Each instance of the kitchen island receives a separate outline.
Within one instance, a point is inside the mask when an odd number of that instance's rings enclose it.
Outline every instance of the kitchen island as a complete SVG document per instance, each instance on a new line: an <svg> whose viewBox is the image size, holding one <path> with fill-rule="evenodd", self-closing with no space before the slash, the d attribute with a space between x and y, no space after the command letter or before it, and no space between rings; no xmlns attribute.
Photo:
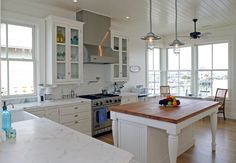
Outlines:
<svg viewBox="0 0 236 163"><path fill-rule="evenodd" d="M133 159L133 155L128 152L95 139L71 129L49 120L42 118L37 118L39 119L29 120L13 123L13 127L17 130L17 136L15 140L8 140L0 144L0 162L15 163L79 163L131 163L135 162Z"/></svg>
<svg viewBox="0 0 236 163"><path fill-rule="evenodd" d="M207 116L210 116L212 136L212 151L215 151L216 146L215 139L217 124L217 120L218 102L210 101L198 100L180 99L181 105L177 107L163 107L159 105L159 100L155 99L154 100L123 105L111 107L111 117L113 121L112 127L113 129L113 137L115 145L134 154L136 160L142 163L176 163L177 157L194 145L194 132L193 123Z"/></svg>

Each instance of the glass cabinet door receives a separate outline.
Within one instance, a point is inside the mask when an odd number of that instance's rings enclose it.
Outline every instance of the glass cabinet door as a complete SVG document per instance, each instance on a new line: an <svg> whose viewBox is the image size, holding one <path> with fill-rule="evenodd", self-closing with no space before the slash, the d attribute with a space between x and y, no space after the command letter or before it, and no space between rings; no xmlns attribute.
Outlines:
<svg viewBox="0 0 236 163"><path fill-rule="evenodd" d="M119 72L120 74L119 70L120 72L119 68L119 65L115 64L114 66L113 64L114 68L113 77L115 78L119 78Z"/></svg>
<svg viewBox="0 0 236 163"><path fill-rule="evenodd" d="M79 30L77 29L70 29L70 50L71 54L70 59L70 79L78 79L79 77Z"/></svg>
<svg viewBox="0 0 236 163"><path fill-rule="evenodd" d="M120 49L119 46L120 48L119 41L119 37L114 37L114 38L113 42L114 41L113 45L113 49L114 51L118 51Z"/></svg>
<svg viewBox="0 0 236 163"><path fill-rule="evenodd" d="M113 48L114 54L118 55L119 57L119 63L113 65L113 78L121 78L123 80L128 77L128 52L127 48L128 44L128 40L125 38L118 36L114 36L113 39Z"/></svg>
<svg viewBox="0 0 236 163"><path fill-rule="evenodd" d="M56 68L57 74L56 79L60 80L65 79L66 79L66 43L66 28L61 26L57 26L56 29Z"/></svg>
<svg viewBox="0 0 236 163"><path fill-rule="evenodd" d="M124 78L128 77L128 76L127 72L128 74L127 68L128 70L128 66L127 63L128 65L128 61L127 54L128 54L127 51L127 39L123 38L122 39L122 78Z"/></svg>

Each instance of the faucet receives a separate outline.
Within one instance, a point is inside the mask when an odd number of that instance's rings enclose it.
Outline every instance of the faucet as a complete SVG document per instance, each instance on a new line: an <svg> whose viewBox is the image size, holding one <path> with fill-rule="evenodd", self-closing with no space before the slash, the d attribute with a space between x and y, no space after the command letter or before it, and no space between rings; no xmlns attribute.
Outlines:
<svg viewBox="0 0 236 163"><path fill-rule="evenodd" d="M120 88L121 90L122 87L115 82L114 81L113 87L114 85L114 94L120 94L121 92Z"/></svg>
<svg viewBox="0 0 236 163"><path fill-rule="evenodd" d="M14 105L11 103L10 103L5 106L7 106L11 105L12 108L14 108Z"/></svg>
<svg viewBox="0 0 236 163"><path fill-rule="evenodd" d="M71 98L74 98L75 96L75 91L73 90L71 90Z"/></svg>

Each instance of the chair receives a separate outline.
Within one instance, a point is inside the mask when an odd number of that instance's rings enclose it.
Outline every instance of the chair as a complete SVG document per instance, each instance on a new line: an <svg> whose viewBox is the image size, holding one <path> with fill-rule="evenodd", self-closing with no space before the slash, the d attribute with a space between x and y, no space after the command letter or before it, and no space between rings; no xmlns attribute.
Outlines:
<svg viewBox="0 0 236 163"><path fill-rule="evenodd" d="M168 86L160 86L160 95L161 97L165 97L170 96L170 87Z"/></svg>
<svg viewBox="0 0 236 163"><path fill-rule="evenodd" d="M214 101L216 101L220 102L218 109L218 113L223 113L224 119L225 121L225 102L226 96L228 89L217 88Z"/></svg>

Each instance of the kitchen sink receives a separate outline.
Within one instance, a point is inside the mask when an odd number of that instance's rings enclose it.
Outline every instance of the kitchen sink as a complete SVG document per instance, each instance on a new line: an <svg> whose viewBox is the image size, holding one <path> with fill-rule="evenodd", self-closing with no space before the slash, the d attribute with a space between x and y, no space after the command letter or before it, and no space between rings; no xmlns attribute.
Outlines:
<svg viewBox="0 0 236 163"><path fill-rule="evenodd" d="M34 115L29 113L22 110L18 110L16 111L12 110L11 113L11 117L12 123L22 121L33 119L35 119L39 117L35 116Z"/></svg>

